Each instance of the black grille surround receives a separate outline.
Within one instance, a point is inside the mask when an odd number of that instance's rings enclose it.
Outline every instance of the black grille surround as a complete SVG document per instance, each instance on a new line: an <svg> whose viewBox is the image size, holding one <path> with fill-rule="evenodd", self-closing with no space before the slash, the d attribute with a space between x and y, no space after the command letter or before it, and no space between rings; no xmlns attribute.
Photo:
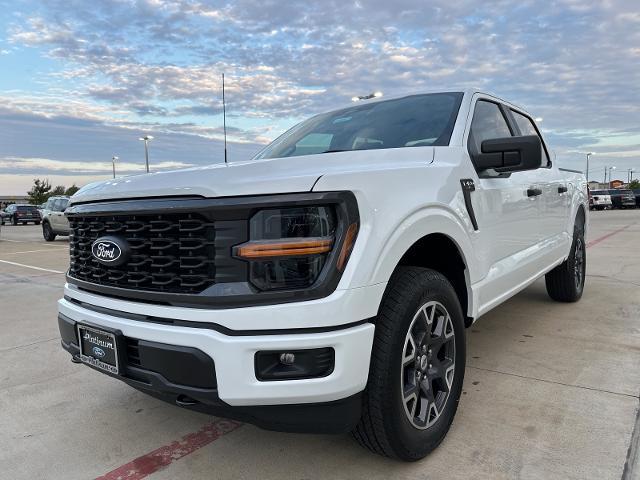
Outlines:
<svg viewBox="0 0 640 480"><path fill-rule="evenodd" d="M70 218L70 263L69 276L95 284L142 290L193 294L200 292L215 283L215 223L197 214L170 214L132 215L79 216ZM132 253L125 265L117 266L101 264L92 254L92 245L99 238L106 235L115 236L126 241Z"/></svg>
<svg viewBox="0 0 640 480"><path fill-rule="evenodd" d="M76 203L64 211L70 222L70 266L66 280L78 288L105 296L164 305L219 309L292 302L322 298L335 290L342 273L336 269L336 262L348 225L359 221L357 202L352 192L310 192L288 194L214 198L190 197L153 198ZM233 247L249 240L249 220L257 211L270 207L334 205L338 219L335 246L316 282L309 288L302 290L259 291L249 281L249 263L233 256ZM116 237L126 241L132 250L129 260L121 266L107 266L97 261L91 254L92 243L101 236Z"/></svg>

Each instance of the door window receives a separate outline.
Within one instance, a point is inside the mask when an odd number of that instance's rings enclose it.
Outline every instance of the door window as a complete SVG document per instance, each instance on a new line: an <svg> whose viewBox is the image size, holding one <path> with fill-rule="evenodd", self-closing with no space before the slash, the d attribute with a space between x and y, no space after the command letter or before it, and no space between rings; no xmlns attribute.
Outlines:
<svg viewBox="0 0 640 480"><path fill-rule="evenodd" d="M469 135L468 146L473 159L473 154L481 153L481 144L484 140L508 137L513 135L506 120L500 108L496 103L480 100L476 104Z"/></svg>
<svg viewBox="0 0 640 480"><path fill-rule="evenodd" d="M516 111L511 110L515 121L520 131L521 135L525 136L530 135L535 135L539 137L541 142L542 148L542 152L541 165L550 165L550 159L546 150L546 147L535 125L531 119L524 115Z"/></svg>

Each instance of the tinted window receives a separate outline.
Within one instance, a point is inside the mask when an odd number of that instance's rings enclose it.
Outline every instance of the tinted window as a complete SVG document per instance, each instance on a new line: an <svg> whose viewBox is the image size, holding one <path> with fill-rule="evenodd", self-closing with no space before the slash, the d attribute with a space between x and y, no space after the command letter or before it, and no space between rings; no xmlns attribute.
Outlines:
<svg viewBox="0 0 640 480"><path fill-rule="evenodd" d="M62 199L61 198L59 207L61 211L64 211L68 205L69 201L68 199Z"/></svg>
<svg viewBox="0 0 640 480"><path fill-rule="evenodd" d="M18 211L23 212L32 212L37 210L36 207L32 206L18 206L17 209Z"/></svg>
<svg viewBox="0 0 640 480"><path fill-rule="evenodd" d="M502 112L497 104L490 102L481 100L476 103L469 136L469 147L472 153L480 153L482 141L490 139L509 137L512 135L506 120Z"/></svg>
<svg viewBox="0 0 640 480"><path fill-rule="evenodd" d="M316 116L291 129L273 142L255 157L255 159L287 157L323 153L329 151L344 151L442 145L448 145L462 97L462 93L439 93L437 94L415 95L397 99L369 103L363 102L348 108Z"/></svg>
<svg viewBox="0 0 640 480"><path fill-rule="evenodd" d="M542 147L542 154L541 165L549 164L549 157L546 148L538 131L535 125L531 119L524 115L516 111L511 110L518 128L523 136L531 135L535 135L539 137L541 141Z"/></svg>

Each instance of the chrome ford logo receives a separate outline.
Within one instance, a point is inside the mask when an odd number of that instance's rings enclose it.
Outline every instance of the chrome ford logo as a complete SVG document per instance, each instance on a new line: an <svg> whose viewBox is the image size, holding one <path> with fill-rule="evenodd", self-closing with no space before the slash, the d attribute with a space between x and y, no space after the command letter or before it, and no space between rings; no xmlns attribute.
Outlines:
<svg viewBox="0 0 640 480"><path fill-rule="evenodd" d="M114 237L100 237L92 245L92 256L102 264L117 266L122 264L127 260L129 252L129 247L125 240Z"/></svg>
<svg viewBox="0 0 640 480"><path fill-rule="evenodd" d="M96 357L101 358L105 357L106 353L102 348L95 346L91 349L93 353Z"/></svg>

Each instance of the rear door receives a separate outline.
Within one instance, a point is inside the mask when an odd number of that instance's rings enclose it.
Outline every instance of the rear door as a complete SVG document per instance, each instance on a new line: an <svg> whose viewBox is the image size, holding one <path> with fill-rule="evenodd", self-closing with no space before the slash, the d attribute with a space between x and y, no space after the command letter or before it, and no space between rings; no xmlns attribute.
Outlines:
<svg viewBox="0 0 640 480"><path fill-rule="evenodd" d="M53 203L51 205L51 213L49 217L51 225L54 231L57 232L61 230L61 215L62 217L61 208L61 199L55 198L57 199L53 199Z"/></svg>

